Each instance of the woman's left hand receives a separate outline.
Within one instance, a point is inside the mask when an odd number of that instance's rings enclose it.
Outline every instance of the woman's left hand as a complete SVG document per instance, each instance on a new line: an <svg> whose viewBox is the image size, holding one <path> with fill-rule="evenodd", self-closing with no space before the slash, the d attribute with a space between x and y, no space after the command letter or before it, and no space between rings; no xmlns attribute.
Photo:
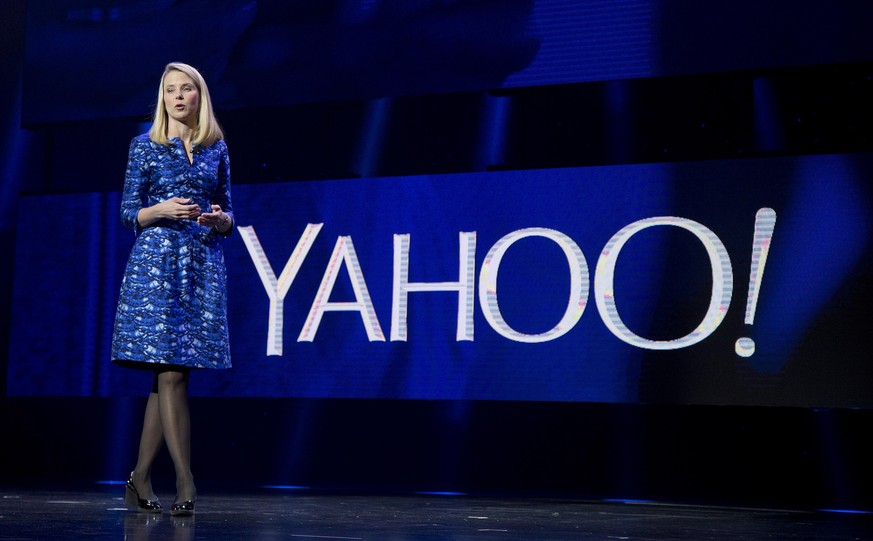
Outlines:
<svg viewBox="0 0 873 541"><path fill-rule="evenodd" d="M225 213L224 213L219 205L211 205L212 212L206 213L201 213L197 219L198 224L208 227L214 227L220 232L225 232L230 228L232 221L230 217Z"/></svg>

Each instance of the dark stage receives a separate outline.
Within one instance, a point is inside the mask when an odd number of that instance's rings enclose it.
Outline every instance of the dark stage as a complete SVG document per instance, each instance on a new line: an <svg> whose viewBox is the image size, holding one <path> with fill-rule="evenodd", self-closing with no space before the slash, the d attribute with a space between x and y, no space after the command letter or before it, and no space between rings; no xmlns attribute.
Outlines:
<svg viewBox="0 0 873 541"><path fill-rule="evenodd" d="M615 539L873 540L873 513L869 512L870 444L846 436L863 433L869 424L869 411L583 404L467 403L467 426L447 427L446 418L461 404L441 401L335 401L194 399L195 469L199 492L194 520L140 514L124 509L122 481L135 455L135 437L118 438L126 430L135 432L143 403L142 399L5 399L2 419L6 434L0 451L3 467L0 488L0 540L149 539L372 539L387 540L489 539L524 540ZM165 451L156 465L155 490L167 508L173 499L172 467ZM295 427L312 427L313 434L280 429L293 420ZM290 432L298 435L279 445L274 439ZM826 446L820 445L824 426L831 435Z"/></svg>
<svg viewBox="0 0 873 541"><path fill-rule="evenodd" d="M790 539L797 541L857 540L873 538L873 516L866 515L780 510L543 499L421 495L326 494L269 489L241 493L203 490L195 517L171 517L167 512L157 515L126 511L122 500L123 486L89 487L76 490L1 489L0 506L0 540L101 540L105 539L242 540L318 539L325 540L531 540L546 541L588 539L653 540L757 540Z"/></svg>

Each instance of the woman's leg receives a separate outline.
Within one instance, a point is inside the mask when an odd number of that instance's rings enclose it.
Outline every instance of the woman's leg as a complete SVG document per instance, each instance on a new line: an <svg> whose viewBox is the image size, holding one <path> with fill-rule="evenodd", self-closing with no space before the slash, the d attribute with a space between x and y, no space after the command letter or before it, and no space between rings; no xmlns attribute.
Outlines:
<svg viewBox="0 0 873 541"><path fill-rule="evenodd" d="M190 374L189 369L169 368L158 370L157 378L158 382L158 406L163 435L175 467L176 475L177 502L192 501L196 499L196 491L190 467L190 419L188 403L188 385Z"/></svg>
<svg viewBox="0 0 873 541"><path fill-rule="evenodd" d="M149 395L145 411L137 461L132 477L133 484L142 499L156 500L151 483L151 467L164 441L163 432L159 407L157 374L155 374L152 389Z"/></svg>

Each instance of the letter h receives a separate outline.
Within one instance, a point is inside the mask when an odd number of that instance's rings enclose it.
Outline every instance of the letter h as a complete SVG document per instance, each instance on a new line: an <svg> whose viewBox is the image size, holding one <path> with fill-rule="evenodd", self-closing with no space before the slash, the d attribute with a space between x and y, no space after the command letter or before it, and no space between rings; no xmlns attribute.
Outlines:
<svg viewBox="0 0 873 541"><path fill-rule="evenodd" d="M408 293L415 292L457 291L458 295L457 330L456 340L470 341L474 340L474 320L476 232L459 232L460 247L459 254L459 280L455 282L409 282L409 260L410 234L394 234L394 254L392 316L390 341L407 341Z"/></svg>

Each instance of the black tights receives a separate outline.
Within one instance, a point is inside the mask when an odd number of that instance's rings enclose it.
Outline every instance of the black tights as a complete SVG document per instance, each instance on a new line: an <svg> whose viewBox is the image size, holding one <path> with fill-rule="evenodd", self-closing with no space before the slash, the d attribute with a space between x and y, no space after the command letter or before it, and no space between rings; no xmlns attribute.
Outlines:
<svg viewBox="0 0 873 541"><path fill-rule="evenodd" d="M133 472L133 481L142 498L154 498L151 482L151 469L155 458L165 441L173 462L176 474L176 502L196 499L196 491L190 467L190 417L188 403L188 384L190 376L190 369L176 367L160 366L155 371L152 389L146 407L136 467Z"/></svg>

